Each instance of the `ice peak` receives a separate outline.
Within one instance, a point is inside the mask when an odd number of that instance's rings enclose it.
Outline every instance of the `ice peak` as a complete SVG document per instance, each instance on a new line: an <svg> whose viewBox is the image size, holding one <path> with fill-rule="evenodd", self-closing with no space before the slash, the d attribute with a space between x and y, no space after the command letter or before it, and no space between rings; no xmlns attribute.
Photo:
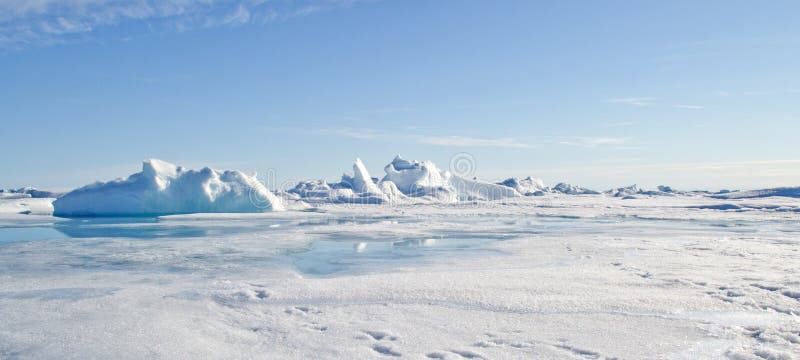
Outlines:
<svg viewBox="0 0 800 360"><path fill-rule="evenodd" d="M171 163L157 159L148 159L143 161L142 166L142 171L146 176L151 177L169 177L173 178L176 177L179 170L179 167Z"/></svg>
<svg viewBox="0 0 800 360"><path fill-rule="evenodd" d="M407 170L417 168L419 165L419 163L415 161L404 160L398 153L395 157L390 164L396 170Z"/></svg>
<svg viewBox="0 0 800 360"><path fill-rule="evenodd" d="M369 173L360 158L356 158L353 167L354 172L353 183L353 190L358 193L366 193L381 194L380 190L373 181Z"/></svg>

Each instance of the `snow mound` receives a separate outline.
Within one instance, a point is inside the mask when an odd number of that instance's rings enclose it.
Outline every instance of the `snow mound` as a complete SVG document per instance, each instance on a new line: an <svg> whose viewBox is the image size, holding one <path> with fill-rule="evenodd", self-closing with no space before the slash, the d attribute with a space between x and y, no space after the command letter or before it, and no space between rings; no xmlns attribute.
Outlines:
<svg viewBox="0 0 800 360"><path fill-rule="evenodd" d="M450 173L446 171L441 171L433 162L427 161L420 162L404 160L398 154L384 169L386 174L382 181L392 181L403 194L410 196L431 196L444 199L450 198L455 200L455 192L449 184Z"/></svg>
<svg viewBox="0 0 800 360"><path fill-rule="evenodd" d="M722 199L740 199L757 198L774 197L772 196L783 197L800 198L800 187L783 187L779 188L775 188L755 190L719 193L712 196L713 198Z"/></svg>
<svg viewBox="0 0 800 360"><path fill-rule="evenodd" d="M290 193L298 195L301 199L325 201L329 199L346 198L353 196L352 184L348 181L343 181L339 183L330 184L324 180L308 180L299 182L293 189L287 190Z"/></svg>
<svg viewBox="0 0 800 360"><path fill-rule="evenodd" d="M452 175L449 171L441 170L431 161L408 161L398 155L384 168L386 175L381 182L392 182L401 193L408 197L426 198L443 202L449 202L483 200L496 200L505 198L522 196L515 189L501 185Z"/></svg>
<svg viewBox="0 0 800 360"><path fill-rule="evenodd" d="M484 200L497 200L507 198L518 197L522 196L517 190L503 185L496 184L475 180L471 180L456 176L450 177L450 185L454 188L459 200L463 201Z"/></svg>
<svg viewBox="0 0 800 360"><path fill-rule="evenodd" d="M535 195L538 192L544 193L549 191L549 190L541 179L529 177L522 179L514 177L515 178L509 178L497 184L512 188L522 195L529 196Z"/></svg>
<svg viewBox="0 0 800 360"><path fill-rule="evenodd" d="M596 191L562 182L553 187L552 190L553 192L565 194L570 195L596 195L601 193Z"/></svg>
<svg viewBox="0 0 800 360"><path fill-rule="evenodd" d="M658 186L658 190L647 190L640 188L636 184L628 186L615 189L611 189L604 192L605 194L620 198L635 198L636 195L659 196L673 196L679 193L668 186Z"/></svg>
<svg viewBox="0 0 800 360"><path fill-rule="evenodd" d="M397 187L392 181L383 181L379 183L379 185L382 192L385 196L388 202L394 204L401 203L407 201L408 199Z"/></svg>
<svg viewBox="0 0 800 360"><path fill-rule="evenodd" d="M142 171L126 178L107 182L98 182L70 192L53 202L54 215L67 217L74 216L125 216L223 212L247 213L253 212L279 211L284 209L281 201L253 176L247 175L239 171L218 171L207 167L200 170L190 170L160 160L152 159L143 162Z"/></svg>
<svg viewBox="0 0 800 360"><path fill-rule="evenodd" d="M618 197L622 198L629 197L636 195L642 194L644 191L635 184L628 186L615 189L611 189L604 192L605 194L610 195L614 197Z"/></svg>
<svg viewBox="0 0 800 360"><path fill-rule="evenodd" d="M357 158L353 164L354 175L344 173L339 183L329 183L324 180L301 181L292 189L288 190L288 193L296 195L302 200L313 203L345 203L368 204L380 204L392 201L375 182L370 176L365 166L361 160Z"/></svg>

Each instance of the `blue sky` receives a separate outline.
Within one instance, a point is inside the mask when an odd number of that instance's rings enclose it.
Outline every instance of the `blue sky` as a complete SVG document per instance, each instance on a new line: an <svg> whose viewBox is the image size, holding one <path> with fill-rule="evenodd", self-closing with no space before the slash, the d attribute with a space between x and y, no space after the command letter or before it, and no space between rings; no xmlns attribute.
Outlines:
<svg viewBox="0 0 800 360"><path fill-rule="evenodd" d="M371 1L53 0L0 0L0 151L5 155L0 167L0 187L33 186L62 189L123 176L137 170L142 159L154 157L193 167L206 166L264 172L274 168L279 181L310 178L336 178L360 156L374 176L398 153L408 158L433 160L445 168L454 154L468 151L476 160L476 176L486 179L533 175L552 183L564 181L601 189L635 183L646 186L667 184L682 188L748 188L800 184L800 26L796 26L800 5L797 1Z"/></svg>

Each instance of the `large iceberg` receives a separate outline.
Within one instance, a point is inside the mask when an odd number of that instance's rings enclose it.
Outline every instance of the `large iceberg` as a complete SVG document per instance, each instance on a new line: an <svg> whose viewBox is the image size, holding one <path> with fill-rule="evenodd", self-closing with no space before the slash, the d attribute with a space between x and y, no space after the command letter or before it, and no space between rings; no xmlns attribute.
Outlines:
<svg viewBox="0 0 800 360"><path fill-rule="evenodd" d="M338 183L330 183L323 180L302 181L287 192L302 200L313 203L351 203L374 204L388 203L392 204L437 202L450 203L461 201L492 200L522 196L512 187L456 176L445 170L440 170L432 161L408 161L397 155L384 169L386 175L380 180L371 177L364 164L360 159L356 159L353 166L353 175L344 174Z"/></svg>
<svg viewBox="0 0 800 360"><path fill-rule="evenodd" d="M243 213L277 211L284 209L281 201L253 176L247 175L239 171L218 171L207 167L200 170L190 170L160 160L152 159L143 162L142 171L134 174L125 179L95 183L70 192L53 202L54 215L67 217L74 216L125 216L228 212Z"/></svg>
<svg viewBox="0 0 800 360"><path fill-rule="evenodd" d="M380 182L392 182L401 193L410 197L421 197L433 199L445 202L454 202L458 200L456 190L450 184L450 180L451 174L446 171L441 171L432 161L424 161L422 162L405 160L398 155L384 168L386 174Z"/></svg>

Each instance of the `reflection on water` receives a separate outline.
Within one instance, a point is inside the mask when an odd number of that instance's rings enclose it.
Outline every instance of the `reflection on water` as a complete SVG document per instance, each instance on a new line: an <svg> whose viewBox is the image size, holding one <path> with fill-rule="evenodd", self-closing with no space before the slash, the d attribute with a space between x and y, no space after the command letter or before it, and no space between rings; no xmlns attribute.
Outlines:
<svg viewBox="0 0 800 360"><path fill-rule="evenodd" d="M307 250L289 252L287 256L291 257L296 268L303 273L313 275L328 275L346 270L351 271L368 271L372 269L384 268L388 265L393 264L407 263L411 260L431 256L440 255L446 253L450 256L465 256L485 251L480 249L480 245L503 239L490 237L473 237L453 238L441 237L437 238L407 239L392 241L314 241Z"/></svg>
<svg viewBox="0 0 800 360"><path fill-rule="evenodd" d="M794 233L800 231L800 225L790 222L763 221L687 220L647 219L635 217L619 217L575 218L516 214L500 216L451 216L432 219L421 217L331 217L313 219L300 215L294 218L228 218L178 219L147 217L123 218L93 218L64 220L49 226L0 228L0 271L24 266L43 269L55 269L150 271L213 271L228 272L235 268L257 267L275 263L290 264L304 274L325 276L353 272L373 272L450 258L454 259L485 254L490 251L486 244L507 239L543 236L594 236L601 233L623 233L632 235L658 232L664 234L695 229L710 236L767 232ZM414 238L405 237L404 227L416 227ZM295 242L285 242L278 246L270 245L287 239L302 239ZM429 231L424 230L424 224L436 224ZM365 224L369 232L357 229ZM39 243L29 247L26 242Z"/></svg>
<svg viewBox="0 0 800 360"><path fill-rule="evenodd" d="M50 227L7 227L5 228L0 228L0 244L6 243L17 242L33 241L66 238L68 236Z"/></svg>

